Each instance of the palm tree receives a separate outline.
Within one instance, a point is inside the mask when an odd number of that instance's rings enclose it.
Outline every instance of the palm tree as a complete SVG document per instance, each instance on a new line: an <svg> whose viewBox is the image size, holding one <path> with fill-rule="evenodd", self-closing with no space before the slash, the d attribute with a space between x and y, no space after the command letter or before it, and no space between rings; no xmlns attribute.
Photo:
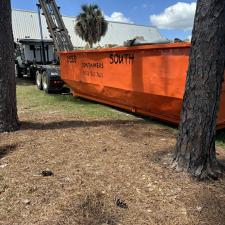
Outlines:
<svg viewBox="0 0 225 225"><path fill-rule="evenodd" d="M108 27L108 24L103 15L102 12L98 6L99 5L93 4L89 4L91 5L82 5L81 10L82 8L82 12L77 16L77 22L75 27L75 31L82 40L84 40L89 43L89 44L92 49L93 44L99 42L101 38L101 37L105 35Z"/></svg>

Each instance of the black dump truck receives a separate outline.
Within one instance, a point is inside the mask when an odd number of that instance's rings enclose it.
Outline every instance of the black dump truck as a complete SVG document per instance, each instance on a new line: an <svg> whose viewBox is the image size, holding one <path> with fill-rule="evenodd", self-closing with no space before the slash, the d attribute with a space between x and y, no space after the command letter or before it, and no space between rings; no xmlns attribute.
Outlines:
<svg viewBox="0 0 225 225"><path fill-rule="evenodd" d="M17 77L22 77L25 75L35 79L38 90L43 90L47 93L54 92L58 92L62 91L64 83L60 78L59 58L56 52L65 51L70 51L74 49L69 35L67 30L62 19L62 17L59 11L59 8L56 4L55 0L39 0L39 4L37 4L38 10L40 30L40 40L25 38L27 39L20 39L16 44L16 61L15 65ZM44 40L43 36L41 20L41 13L45 16L50 36L51 40Z"/></svg>

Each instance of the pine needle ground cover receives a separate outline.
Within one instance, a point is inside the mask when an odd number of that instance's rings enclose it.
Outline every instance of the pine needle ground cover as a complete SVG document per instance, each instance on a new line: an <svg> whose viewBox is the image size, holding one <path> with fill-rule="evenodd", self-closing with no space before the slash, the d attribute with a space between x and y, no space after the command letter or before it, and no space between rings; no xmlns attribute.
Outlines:
<svg viewBox="0 0 225 225"><path fill-rule="evenodd" d="M0 135L0 225L11 225L15 224L26 225L36 224L41 225L73 225L101 225L105 224L116 225L154 225L158 224L167 225L219 224L223 225L225 220L225 177L215 182L197 182L184 173L175 173L170 167L170 161L176 141L177 129L168 125L151 120L137 117L103 105L73 97L69 95L47 95L37 90L33 83L23 80L17 83L17 93L19 117L21 124L21 130L14 133L4 133ZM221 161L225 161L225 131L220 131L217 136L217 147L218 157Z"/></svg>

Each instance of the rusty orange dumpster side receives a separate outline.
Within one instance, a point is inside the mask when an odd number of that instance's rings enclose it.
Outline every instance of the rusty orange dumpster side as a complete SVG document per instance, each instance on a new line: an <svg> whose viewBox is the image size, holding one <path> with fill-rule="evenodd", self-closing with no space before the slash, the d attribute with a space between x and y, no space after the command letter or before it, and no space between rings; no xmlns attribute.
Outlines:
<svg viewBox="0 0 225 225"><path fill-rule="evenodd" d="M177 43L173 44L147 45L142 46L115 48L95 50L85 50L66 52L60 52L61 68L61 77L71 88L75 96L79 96L107 104L126 109L139 114L146 115L170 122L175 124L179 123L179 119L182 102L189 59L190 48L190 44L184 43ZM225 128L225 86L223 83L223 89L221 98L220 109L217 124L218 128Z"/></svg>

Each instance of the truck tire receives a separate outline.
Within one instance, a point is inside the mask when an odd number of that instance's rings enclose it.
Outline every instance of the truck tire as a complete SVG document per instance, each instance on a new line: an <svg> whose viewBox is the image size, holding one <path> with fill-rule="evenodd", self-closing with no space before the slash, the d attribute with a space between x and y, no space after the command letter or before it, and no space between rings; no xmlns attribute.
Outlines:
<svg viewBox="0 0 225 225"><path fill-rule="evenodd" d="M45 70L42 75L42 83L43 89L46 93L50 93L50 79L47 73L46 72Z"/></svg>
<svg viewBox="0 0 225 225"><path fill-rule="evenodd" d="M42 75L38 70L36 73L36 85L39 90L42 90L43 89L42 80Z"/></svg>

